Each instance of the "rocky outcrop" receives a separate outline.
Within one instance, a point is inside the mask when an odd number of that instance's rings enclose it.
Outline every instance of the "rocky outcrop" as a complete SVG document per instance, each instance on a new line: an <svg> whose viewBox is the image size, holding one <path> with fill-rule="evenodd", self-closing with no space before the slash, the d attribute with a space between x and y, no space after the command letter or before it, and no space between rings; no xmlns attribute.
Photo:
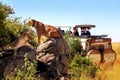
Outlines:
<svg viewBox="0 0 120 80"><path fill-rule="evenodd" d="M5 51L0 51L0 80L4 78L4 73L7 66L12 62L14 53L14 50L9 50L7 51L3 50Z"/></svg>
<svg viewBox="0 0 120 80"><path fill-rule="evenodd" d="M2 51L0 51L0 79L4 79L4 72L7 72L7 74L14 74L13 72L16 67L19 67L17 68L22 69L22 67L24 64L24 55L27 54L28 54L28 58L31 60L36 60L38 62L37 65L37 73L38 71L37 75L43 76L44 80L57 80L61 78L59 77L65 76L67 75L69 66L69 48L67 42L62 38L51 38L47 39L44 43L40 44L37 48L37 50L34 49L29 43L30 37L28 32L25 32L16 40L8 46L7 45L6 50Z"/></svg>
<svg viewBox="0 0 120 80"><path fill-rule="evenodd" d="M18 54L14 55L14 50L9 50L1 51L0 54L0 79L3 79L4 77L3 73L4 75L4 73L8 75L12 74L13 75L15 74L13 73L15 68L17 67L17 68L22 70L22 66L24 65L24 55L27 54L28 54L28 58L32 61L32 60L36 60L36 51L30 47L28 46L20 46L22 47L18 48L17 53Z"/></svg>
<svg viewBox="0 0 120 80"><path fill-rule="evenodd" d="M62 38L50 38L45 41L45 42L38 46L37 51L37 61L38 59L41 63L42 62L47 65L47 66L49 70L50 68L51 72L56 72L57 75L62 76L66 76L68 71L69 65L69 48L67 42Z"/></svg>
<svg viewBox="0 0 120 80"><path fill-rule="evenodd" d="M33 47L33 46L29 44L29 42L31 39L30 33L28 31L26 32L25 32L21 35L16 40L9 44L4 48L6 50L0 51L0 79L3 79L4 77L3 73L4 75L4 73L8 74L12 74L15 68L18 67L20 70L24 64L24 55L27 54L28 54L28 58L31 60L36 60L36 56L37 52L36 51Z"/></svg>

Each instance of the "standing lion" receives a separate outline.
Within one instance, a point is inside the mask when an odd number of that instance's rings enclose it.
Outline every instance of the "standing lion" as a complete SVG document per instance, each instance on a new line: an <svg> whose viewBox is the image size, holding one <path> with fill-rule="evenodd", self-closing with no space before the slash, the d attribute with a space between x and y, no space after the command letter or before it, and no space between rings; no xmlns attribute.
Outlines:
<svg viewBox="0 0 120 80"><path fill-rule="evenodd" d="M47 38L63 38L63 36L61 32L58 28L55 27L50 25L46 25L41 22L34 19L32 19L28 21L27 24L35 28L38 36L38 43L40 43L41 36L43 36Z"/></svg>

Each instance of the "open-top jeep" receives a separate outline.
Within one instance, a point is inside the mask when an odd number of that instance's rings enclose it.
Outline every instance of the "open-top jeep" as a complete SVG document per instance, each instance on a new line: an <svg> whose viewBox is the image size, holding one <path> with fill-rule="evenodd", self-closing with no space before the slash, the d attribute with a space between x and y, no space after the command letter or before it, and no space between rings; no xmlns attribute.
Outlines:
<svg viewBox="0 0 120 80"><path fill-rule="evenodd" d="M114 50L112 48L112 39L107 37L107 35L88 35L90 36L86 35L81 35L81 41L83 48L86 52L87 54L86 55L87 57L92 59L94 64L96 64L97 65L102 63L113 64L116 59L116 54ZM89 29L95 27L95 25L76 25L75 27L83 29L81 28L88 28Z"/></svg>

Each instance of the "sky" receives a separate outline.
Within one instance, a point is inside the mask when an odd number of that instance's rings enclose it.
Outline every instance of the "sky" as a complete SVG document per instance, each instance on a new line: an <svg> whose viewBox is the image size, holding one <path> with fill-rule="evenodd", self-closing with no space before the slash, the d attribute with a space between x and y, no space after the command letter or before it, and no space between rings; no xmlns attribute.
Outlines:
<svg viewBox="0 0 120 80"><path fill-rule="evenodd" d="M1 0L2 2L3 3L8 5L12 7L15 13L13 16L16 17L22 17L20 18L25 19L32 18L38 20L46 24L55 25L70 25L87 24L92 24L97 26L95 28L90 30L92 35L97 35L108 34L108 37L112 38L112 41L115 42L120 42L120 0ZM69 28L63 27L61 29L67 29Z"/></svg>

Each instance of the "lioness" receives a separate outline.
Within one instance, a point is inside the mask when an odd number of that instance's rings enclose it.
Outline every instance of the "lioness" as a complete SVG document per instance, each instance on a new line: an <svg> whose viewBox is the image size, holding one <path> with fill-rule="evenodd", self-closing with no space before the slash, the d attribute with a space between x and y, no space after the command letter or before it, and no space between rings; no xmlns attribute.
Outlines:
<svg viewBox="0 0 120 80"><path fill-rule="evenodd" d="M38 43L40 43L41 36L43 36L49 38L62 38L63 36L61 32L58 28L55 27L50 25L46 25L39 21L32 19L28 21L27 24L35 28L38 36Z"/></svg>
<svg viewBox="0 0 120 80"><path fill-rule="evenodd" d="M14 41L4 47L5 50L14 49L16 51L19 47L24 46L31 46L29 43L29 42L32 38L29 32L30 31L27 31L22 34ZM15 53L16 55L16 52Z"/></svg>

